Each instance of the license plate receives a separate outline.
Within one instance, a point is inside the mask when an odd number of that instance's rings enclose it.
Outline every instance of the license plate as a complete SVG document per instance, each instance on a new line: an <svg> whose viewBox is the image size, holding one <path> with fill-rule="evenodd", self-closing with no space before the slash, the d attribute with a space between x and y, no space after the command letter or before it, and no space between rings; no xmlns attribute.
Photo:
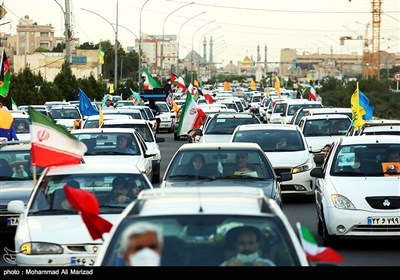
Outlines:
<svg viewBox="0 0 400 280"><path fill-rule="evenodd" d="M400 225L400 217L368 217L368 225Z"/></svg>
<svg viewBox="0 0 400 280"><path fill-rule="evenodd" d="M11 217L7 218L7 226L17 226L19 222L19 217Z"/></svg>
<svg viewBox="0 0 400 280"><path fill-rule="evenodd" d="M93 266L95 262L95 258L87 257L71 257L71 265L76 266Z"/></svg>

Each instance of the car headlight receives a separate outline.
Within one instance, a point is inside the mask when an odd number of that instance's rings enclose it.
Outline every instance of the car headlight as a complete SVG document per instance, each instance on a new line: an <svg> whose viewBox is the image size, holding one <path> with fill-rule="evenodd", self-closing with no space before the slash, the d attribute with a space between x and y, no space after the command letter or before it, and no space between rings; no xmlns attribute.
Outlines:
<svg viewBox="0 0 400 280"><path fill-rule="evenodd" d="M20 247L20 251L22 254L29 255L34 255L53 254L63 254L63 249L60 245L52 243L38 242L25 242L27 243L23 243Z"/></svg>
<svg viewBox="0 0 400 280"><path fill-rule="evenodd" d="M313 167L313 165L311 159L309 159L303 164L293 168L292 173L294 174L304 172L312 169Z"/></svg>
<svg viewBox="0 0 400 280"><path fill-rule="evenodd" d="M331 197L332 202L335 207L340 209L355 210L355 208L351 201L347 198L346 197L339 194L332 194Z"/></svg>

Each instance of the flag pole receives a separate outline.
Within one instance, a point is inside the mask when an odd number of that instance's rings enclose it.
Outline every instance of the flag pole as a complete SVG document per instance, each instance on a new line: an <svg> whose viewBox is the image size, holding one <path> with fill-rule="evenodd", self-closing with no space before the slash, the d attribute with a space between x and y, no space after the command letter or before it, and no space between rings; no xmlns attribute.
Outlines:
<svg viewBox="0 0 400 280"><path fill-rule="evenodd" d="M37 173L36 164L32 164L32 173L34 186L36 185L37 181Z"/></svg>

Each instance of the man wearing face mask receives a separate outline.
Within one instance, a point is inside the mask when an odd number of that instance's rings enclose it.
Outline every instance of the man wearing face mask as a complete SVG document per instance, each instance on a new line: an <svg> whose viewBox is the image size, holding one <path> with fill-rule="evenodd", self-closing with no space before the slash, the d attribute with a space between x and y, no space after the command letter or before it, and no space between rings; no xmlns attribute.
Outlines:
<svg viewBox="0 0 400 280"><path fill-rule="evenodd" d="M236 237L235 244L236 255L223 263L222 266L276 266L271 260L267 259L261 257L260 252L260 243L261 233L256 228L252 227L242 227Z"/></svg>
<svg viewBox="0 0 400 280"><path fill-rule="evenodd" d="M162 247L163 239L161 234L159 230L155 225L145 222L139 222L132 225L126 229L123 238L125 244L121 244L125 249L123 253L123 257L126 265L133 266L160 266Z"/></svg>

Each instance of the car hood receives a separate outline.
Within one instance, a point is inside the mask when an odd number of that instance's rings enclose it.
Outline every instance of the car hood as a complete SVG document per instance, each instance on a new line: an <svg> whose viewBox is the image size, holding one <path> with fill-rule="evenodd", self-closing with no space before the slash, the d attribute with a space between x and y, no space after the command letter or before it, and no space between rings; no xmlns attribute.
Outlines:
<svg viewBox="0 0 400 280"><path fill-rule="evenodd" d="M267 180L231 179L206 180L199 180L195 181L186 179L187 180L178 179L170 180L161 182L161 187L244 187L242 186L253 187L263 189L265 194L270 198L274 192L273 187L274 189L274 180L271 179Z"/></svg>
<svg viewBox="0 0 400 280"><path fill-rule="evenodd" d="M309 153L307 149L302 151L288 152L265 152L266 155L270 161L273 167L292 167L300 165L306 162L309 157Z"/></svg>
<svg viewBox="0 0 400 280"><path fill-rule="evenodd" d="M2 181L0 184L0 204L6 204L10 201L15 200L21 200L25 202L26 203L34 187L34 184L32 180L26 180L22 181L15 180L17 181Z"/></svg>
<svg viewBox="0 0 400 280"><path fill-rule="evenodd" d="M204 135L203 134L202 138L200 142L207 143L211 143L226 142L230 142L232 136L231 134L219 135L213 135L208 134Z"/></svg>
<svg viewBox="0 0 400 280"><path fill-rule="evenodd" d="M93 240L85 224L84 224L80 215L57 215L51 216L48 215L44 216L29 216L28 221L26 225L32 241L42 241L52 243L63 244L102 243L101 239ZM115 223L119 216L119 213L114 215L102 215L100 216L111 223ZM20 226L24 226L22 222Z"/></svg>
<svg viewBox="0 0 400 280"><path fill-rule="evenodd" d="M307 144L311 152L320 152L322 149L326 144L330 144L332 143L341 136L323 136L313 137L307 136L306 138Z"/></svg>
<svg viewBox="0 0 400 280"><path fill-rule="evenodd" d="M394 176L392 177L330 177L330 184L333 184L335 192L344 196L350 200L354 204L357 209L369 209L371 208L368 204L365 198L377 196L382 197L389 197L394 196L399 197L400 193L399 188L400 182L399 177ZM398 212L398 208L396 211Z"/></svg>

